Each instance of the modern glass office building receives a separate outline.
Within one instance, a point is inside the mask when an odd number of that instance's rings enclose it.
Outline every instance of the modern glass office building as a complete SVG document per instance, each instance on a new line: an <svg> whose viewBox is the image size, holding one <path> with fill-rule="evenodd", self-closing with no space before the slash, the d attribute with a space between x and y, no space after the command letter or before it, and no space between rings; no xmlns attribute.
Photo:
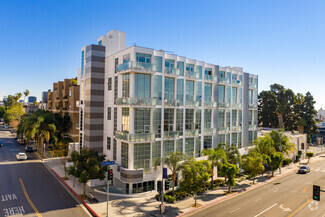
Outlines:
<svg viewBox="0 0 325 217"><path fill-rule="evenodd" d="M242 154L257 136L257 98L258 76L244 72L240 67L223 67L175 55L164 51L135 46L125 47L125 33L113 30L97 40L97 45L86 46L82 50L82 67L79 74L79 80L81 89L80 122L81 126L80 141L84 147L94 148L103 153L111 160L115 160L113 185L123 193L131 194L155 190L156 182L161 176L161 169L155 169L154 165L158 158L170 155L172 151L180 151L189 156L201 158L202 150L215 147L220 143L237 146Z"/></svg>

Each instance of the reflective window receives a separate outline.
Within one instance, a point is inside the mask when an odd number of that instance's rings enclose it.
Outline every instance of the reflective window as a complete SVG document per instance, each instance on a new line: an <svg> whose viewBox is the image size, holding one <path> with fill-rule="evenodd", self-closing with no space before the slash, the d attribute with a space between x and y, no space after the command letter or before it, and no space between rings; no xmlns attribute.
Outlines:
<svg viewBox="0 0 325 217"><path fill-rule="evenodd" d="M185 129L188 130L193 130L194 128L194 109L186 109L185 112L186 110L185 117Z"/></svg>
<svg viewBox="0 0 325 217"><path fill-rule="evenodd" d="M202 66L197 66L196 68L197 72L199 75L199 79L202 79Z"/></svg>
<svg viewBox="0 0 325 217"><path fill-rule="evenodd" d="M196 101L197 101L201 102L202 100L202 82L196 82Z"/></svg>
<svg viewBox="0 0 325 217"><path fill-rule="evenodd" d="M123 56L123 63L131 62L130 61L130 54L127 54Z"/></svg>
<svg viewBox="0 0 325 217"><path fill-rule="evenodd" d="M180 76L184 76L184 62L179 61L178 63L177 61L177 69L179 70L180 74Z"/></svg>
<svg viewBox="0 0 325 217"><path fill-rule="evenodd" d="M201 137L196 137L195 140L195 156L196 158L201 156Z"/></svg>
<svg viewBox="0 0 325 217"><path fill-rule="evenodd" d="M151 86L150 81L151 83L151 76L146 74L135 74L135 78L134 80L135 84L135 88L134 93L135 98L150 98Z"/></svg>
<svg viewBox="0 0 325 217"><path fill-rule="evenodd" d="M166 157L170 156L172 151L174 152L174 140L165 140L163 141L164 147L164 157Z"/></svg>
<svg viewBox="0 0 325 217"><path fill-rule="evenodd" d="M186 100L190 101L194 101L194 81L188 81L187 79L186 84Z"/></svg>
<svg viewBox="0 0 325 217"><path fill-rule="evenodd" d="M125 168L128 168L128 143L126 143L122 142L121 151L121 160L122 164L121 166Z"/></svg>
<svg viewBox="0 0 325 217"><path fill-rule="evenodd" d="M179 99L180 105L183 105L184 101L183 103L184 99L184 80L182 79L177 79L177 93L176 97L178 101Z"/></svg>
<svg viewBox="0 0 325 217"><path fill-rule="evenodd" d="M153 64L156 65L156 71L158 72L162 72L162 57L158 56L154 56L153 60Z"/></svg>
<svg viewBox="0 0 325 217"><path fill-rule="evenodd" d="M131 95L129 93L130 91L130 74L124 74L122 78L122 96L123 98L127 98Z"/></svg>
<svg viewBox="0 0 325 217"><path fill-rule="evenodd" d="M152 165L156 165L155 164L157 160L157 159L161 158L161 141L155 141L157 142L153 142L152 145ZM160 163L159 164L160 166Z"/></svg>
<svg viewBox="0 0 325 217"><path fill-rule="evenodd" d="M161 136L161 109L157 108L158 109L153 109L153 133L157 134L156 135L156 138L160 138Z"/></svg>
<svg viewBox="0 0 325 217"><path fill-rule="evenodd" d="M212 84L206 83L204 87L205 87L204 93L205 95L205 101L207 102L211 102L212 100Z"/></svg>
<svg viewBox="0 0 325 217"><path fill-rule="evenodd" d="M127 132L128 134L129 130L129 108L122 108L122 130L123 132Z"/></svg>
<svg viewBox="0 0 325 217"><path fill-rule="evenodd" d="M138 108L134 109L134 132L137 133L149 133L150 131L150 109L141 108Z"/></svg>
<svg viewBox="0 0 325 217"><path fill-rule="evenodd" d="M186 138L185 141L185 154L189 157L193 157L194 149L194 138Z"/></svg>
<svg viewBox="0 0 325 217"><path fill-rule="evenodd" d="M232 103L237 103L237 88L236 87L232 87Z"/></svg>
<svg viewBox="0 0 325 217"><path fill-rule="evenodd" d="M176 112L176 131L178 131L180 136L184 135L183 134L183 109L177 109Z"/></svg>
<svg viewBox="0 0 325 217"><path fill-rule="evenodd" d="M165 77L165 99L174 99L174 79L172 78Z"/></svg>
<svg viewBox="0 0 325 217"><path fill-rule="evenodd" d="M210 109L205 109L204 112L205 112L204 115L204 127L207 128L211 128L212 122L212 110Z"/></svg>
<svg viewBox="0 0 325 217"><path fill-rule="evenodd" d="M162 76L156 76L156 74L153 78L153 98L158 100L161 101L162 99Z"/></svg>
<svg viewBox="0 0 325 217"><path fill-rule="evenodd" d="M221 128L225 127L225 110L221 109L223 110L219 110L218 113L218 127Z"/></svg>
<svg viewBox="0 0 325 217"><path fill-rule="evenodd" d="M203 111L199 110L196 110L196 116L195 129L198 129L199 131L200 134L201 132L201 112Z"/></svg>
<svg viewBox="0 0 325 217"><path fill-rule="evenodd" d="M176 142L176 151L178 151L182 153L183 153L183 139L177 139Z"/></svg>
<svg viewBox="0 0 325 217"><path fill-rule="evenodd" d="M144 168L145 170L150 168L150 143L138 143L134 144L134 169L137 169Z"/></svg>
<svg viewBox="0 0 325 217"><path fill-rule="evenodd" d="M169 59L165 59L165 67L168 68L175 68L175 60Z"/></svg>
<svg viewBox="0 0 325 217"><path fill-rule="evenodd" d="M151 56L150 54L136 53L136 62L149 63L151 63Z"/></svg>
<svg viewBox="0 0 325 217"><path fill-rule="evenodd" d="M164 131L173 131L174 125L174 109L164 109Z"/></svg>
<svg viewBox="0 0 325 217"><path fill-rule="evenodd" d="M204 136L204 142L203 147L204 149L208 149L212 148L212 136Z"/></svg>
<svg viewBox="0 0 325 217"><path fill-rule="evenodd" d="M219 103L224 103L225 101L225 86L220 85L219 88Z"/></svg>

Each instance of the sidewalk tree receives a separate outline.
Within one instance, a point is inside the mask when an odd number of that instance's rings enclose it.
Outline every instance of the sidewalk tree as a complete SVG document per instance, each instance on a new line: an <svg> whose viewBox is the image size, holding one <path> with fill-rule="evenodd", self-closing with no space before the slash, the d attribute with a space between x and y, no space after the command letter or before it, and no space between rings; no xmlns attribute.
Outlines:
<svg viewBox="0 0 325 217"><path fill-rule="evenodd" d="M228 146L228 145L224 143L220 143L219 145L218 143L217 149L221 149L224 150L225 154L226 154L226 158L227 162L231 163L232 164L239 164L237 165L241 166L241 156L239 151L237 147L235 146Z"/></svg>
<svg viewBox="0 0 325 217"><path fill-rule="evenodd" d="M277 153L272 153L270 156L270 161L271 159L270 163L272 174L272 178L274 175L274 171L278 169L281 165L282 162L284 158L283 154L280 152L275 152Z"/></svg>
<svg viewBox="0 0 325 217"><path fill-rule="evenodd" d="M310 158L314 156L314 153L312 152L307 152L306 155L308 158L308 162L307 163L311 162L310 161Z"/></svg>
<svg viewBox="0 0 325 217"><path fill-rule="evenodd" d="M23 109L23 105L21 103L17 103L17 102L12 104L6 108L6 113L5 111L4 118L6 123L10 123L15 126L12 127L16 128L17 127L24 113Z"/></svg>
<svg viewBox="0 0 325 217"><path fill-rule="evenodd" d="M186 192L190 193L194 193L195 205L196 207L197 201L197 193L201 191L205 188L210 175L209 171L211 167L210 162L206 160L197 161L193 158L188 158L183 164L182 175L183 179L181 183L181 188L185 190Z"/></svg>
<svg viewBox="0 0 325 217"><path fill-rule="evenodd" d="M293 153L295 149L295 145L294 144L290 142L289 138L285 135L283 130L272 130L269 134L274 143L273 144L276 151L279 152L283 153L288 155L290 152Z"/></svg>
<svg viewBox="0 0 325 217"><path fill-rule="evenodd" d="M171 155L165 158L164 162L168 169L170 169L172 173L172 194L174 197L174 190L175 186L176 178L177 173L181 171L182 167L183 166L179 163L182 161L183 161L184 157L183 153L179 151L176 151L176 153L172 152L171 151Z"/></svg>
<svg viewBox="0 0 325 217"><path fill-rule="evenodd" d="M243 168L247 174L248 173L253 179L253 184L255 184L255 176L263 172L265 168L264 167L263 162L264 162L263 158L261 154L257 152L251 152L250 154L243 159Z"/></svg>
<svg viewBox="0 0 325 217"><path fill-rule="evenodd" d="M211 167L210 171L211 181L211 187L213 187L213 186L214 168L216 167L220 168L222 163L226 162L226 155L223 149L214 148L216 149L211 148L209 149L205 149L202 151L202 155L205 156L207 156L209 161L210 161Z"/></svg>
<svg viewBox="0 0 325 217"><path fill-rule="evenodd" d="M74 166L70 166L68 170L68 173L78 178L78 181L83 184L83 195L85 196L86 183L90 180L93 179L98 179L102 180L106 177L105 176L106 167L102 167L101 164L105 159L105 156L100 156L97 151L83 149L79 155L78 151L73 153L72 161L74 162Z"/></svg>
<svg viewBox="0 0 325 217"><path fill-rule="evenodd" d="M237 173L238 175L239 169L239 168L236 164L232 164L227 162L226 163L222 165L221 170L224 175L225 173L228 179L226 183L227 183L228 187L228 192L231 193L232 191L232 186L233 188L236 184L235 177Z"/></svg>
<svg viewBox="0 0 325 217"><path fill-rule="evenodd" d="M3 118L4 114L5 114L6 110L4 106L0 106L0 118Z"/></svg>

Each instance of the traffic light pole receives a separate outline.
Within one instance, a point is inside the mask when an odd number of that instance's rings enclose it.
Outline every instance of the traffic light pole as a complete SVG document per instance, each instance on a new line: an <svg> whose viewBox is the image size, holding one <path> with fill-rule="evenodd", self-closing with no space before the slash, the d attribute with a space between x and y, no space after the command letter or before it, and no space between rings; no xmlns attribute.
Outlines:
<svg viewBox="0 0 325 217"><path fill-rule="evenodd" d="M162 176L161 191L161 202L160 211L162 215L164 212L164 148L163 150L164 146L162 149L162 156L161 160L162 164Z"/></svg>
<svg viewBox="0 0 325 217"><path fill-rule="evenodd" d="M106 212L107 210L106 217L108 217L108 208L109 194L109 181L110 183L109 176L110 176L109 171L110 167L108 165L107 170L107 190L106 188L107 194L107 207Z"/></svg>

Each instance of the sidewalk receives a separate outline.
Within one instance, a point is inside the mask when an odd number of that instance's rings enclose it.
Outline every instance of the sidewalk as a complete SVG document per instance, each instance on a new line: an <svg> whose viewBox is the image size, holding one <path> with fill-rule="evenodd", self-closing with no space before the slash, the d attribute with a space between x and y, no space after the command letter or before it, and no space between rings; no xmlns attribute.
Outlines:
<svg viewBox="0 0 325 217"><path fill-rule="evenodd" d="M238 183L234 189L236 192L229 195L224 195L224 192L227 191L227 187L220 187L214 190L198 195L197 203L203 206L199 208L193 208L194 198L189 198L179 202L175 202L174 204L166 203L166 212L164 216L176 216L200 209L228 198L234 197L239 194L238 192L243 190L248 191L260 186L267 182L271 182L291 173L297 172L300 163L293 164L293 163L285 167L281 168L281 175L278 170L274 173L275 177L271 179L267 178L268 174L264 174L264 176L256 176L255 185L252 186L252 180L244 180ZM109 202L109 217L122 216L130 217L133 216L160 216L158 209L160 203L152 196L146 196L148 197L136 198L128 198L118 199L116 198ZM106 194L98 193L87 187L86 192L87 194L90 190L94 194L99 203L92 204L87 201L84 201L100 216L106 216ZM62 177L64 177L64 170L59 157L50 159L45 159L44 162L47 168L52 169ZM83 186L79 184L77 180L75 180L75 186L73 186L73 176L68 176L69 180L65 182L78 194L83 194ZM311 164L325 159L325 154L311 158ZM306 165L308 160L306 159L301 160L301 165Z"/></svg>

